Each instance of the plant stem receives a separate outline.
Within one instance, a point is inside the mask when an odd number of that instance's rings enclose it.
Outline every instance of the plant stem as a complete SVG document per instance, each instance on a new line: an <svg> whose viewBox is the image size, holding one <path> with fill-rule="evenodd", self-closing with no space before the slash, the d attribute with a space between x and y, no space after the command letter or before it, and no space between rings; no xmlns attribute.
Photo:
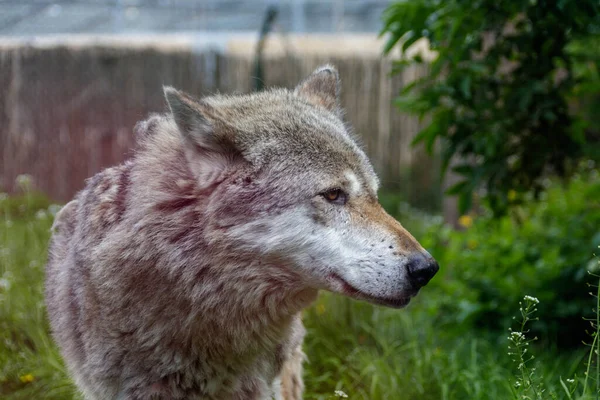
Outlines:
<svg viewBox="0 0 600 400"><path fill-rule="evenodd" d="M596 289L596 333L594 336L594 342L592 345L592 355L595 350L596 354L596 400L598 400L598 396L600 393L599 387L600 383L600 352L597 348L598 338L598 333L600 333L600 282L598 282L598 286Z"/></svg>
<svg viewBox="0 0 600 400"><path fill-rule="evenodd" d="M592 363L592 358L595 351L596 355L596 379L595 396L597 400L599 399L600 393L600 369L598 368L600 360L600 352L596 350L598 346L598 336L600 332L600 278L599 281L596 296L597 302L595 311L596 315L595 332L593 336L593 341L591 347L590 353L588 357L587 367L585 375L584 386L583 390L582 397L585 397L588 387L588 381Z"/></svg>

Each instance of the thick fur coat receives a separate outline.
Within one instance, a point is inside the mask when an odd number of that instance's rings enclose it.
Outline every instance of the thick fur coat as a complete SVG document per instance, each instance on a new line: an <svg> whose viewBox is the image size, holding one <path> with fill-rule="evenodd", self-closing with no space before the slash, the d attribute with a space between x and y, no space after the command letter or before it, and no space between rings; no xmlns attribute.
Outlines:
<svg viewBox="0 0 600 400"><path fill-rule="evenodd" d="M378 181L368 160L346 129L338 104L339 80L335 68L325 65L291 91L280 89L242 96L214 96L197 100L172 88L164 88L170 111L137 124L136 154L124 164L104 170L87 181L86 187L57 214L47 264L46 300L53 333L71 373L86 399L299 399L303 395L301 342L305 333L299 314L324 289L387 306L403 307L435 273L438 266L412 236L377 203Z"/></svg>

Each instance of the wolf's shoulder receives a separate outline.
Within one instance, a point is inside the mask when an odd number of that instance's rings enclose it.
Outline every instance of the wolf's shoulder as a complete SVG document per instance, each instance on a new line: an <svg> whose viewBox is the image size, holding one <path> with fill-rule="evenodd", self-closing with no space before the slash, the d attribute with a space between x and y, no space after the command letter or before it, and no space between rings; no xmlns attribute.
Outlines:
<svg viewBox="0 0 600 400"><path fill-rule="evenodd" d="M77 212L77 219L85 225L87 231L91 230L99 231L103 231L120 222L127 210L127 200L131 190L131 178L132 162L129 161L123 164L105 169L87 180L85 188L77 195L76 200L79 204Z"/></svg>

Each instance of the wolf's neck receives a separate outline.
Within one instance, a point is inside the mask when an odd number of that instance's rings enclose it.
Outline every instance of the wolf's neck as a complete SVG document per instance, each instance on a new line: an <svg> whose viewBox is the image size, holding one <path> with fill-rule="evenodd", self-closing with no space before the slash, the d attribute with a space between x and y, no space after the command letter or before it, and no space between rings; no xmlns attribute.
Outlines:
<svg viewBox="0 0 600 400"><path fill-rule="evenodd" d="M207 330L210 338L219 344L236 347L240 351L251 346L264 347L274 346L288 334L289 327L300 311L308 306L316 299L317 290L301 285L297 276L275 266L263 265L259 262L244 263L228 260L228 263L208 265L200 268L196 274L197 279L191 291L192 300L198 312L198 329Z"/></svg>
<svg viewBox="0 0 600 400"><path fill-rule="evenodd" d="M194 283L193 298L200 304L211 309L211 315L227 315L229 319L237 316L246 320L257 320L274 323L296 314L315 300L317 291L302 284L298 275L276 266L261 263L260 261L242 262L234 260L221 260L214 264L201 267L196 274L198 280Z"/></svg>

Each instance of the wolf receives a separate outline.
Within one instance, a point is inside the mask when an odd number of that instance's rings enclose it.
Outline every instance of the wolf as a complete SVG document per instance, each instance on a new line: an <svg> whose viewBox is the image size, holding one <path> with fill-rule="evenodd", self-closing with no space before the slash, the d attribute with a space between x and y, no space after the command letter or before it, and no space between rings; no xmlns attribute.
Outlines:
<svg viewBox="0 0 600 400"><path fill-rule="evenodd" d="M216 400L301 399L303 390L302 372L304 327L300 315L322 289L388 307L403 308L439 269L433 257L377 202L378 180L369 161L344 122L339 100L340 82L337 70L328 64L315 71L293 90L277 89L246 95L216 95L198 99L168 86L164 90L169 112L152 115L135 127L137 145L133 156L121 165L104 170L88 180L84 189L56 215L49 251L45 295L52 331L69 371L86 399L211 399Z"/></svg>

